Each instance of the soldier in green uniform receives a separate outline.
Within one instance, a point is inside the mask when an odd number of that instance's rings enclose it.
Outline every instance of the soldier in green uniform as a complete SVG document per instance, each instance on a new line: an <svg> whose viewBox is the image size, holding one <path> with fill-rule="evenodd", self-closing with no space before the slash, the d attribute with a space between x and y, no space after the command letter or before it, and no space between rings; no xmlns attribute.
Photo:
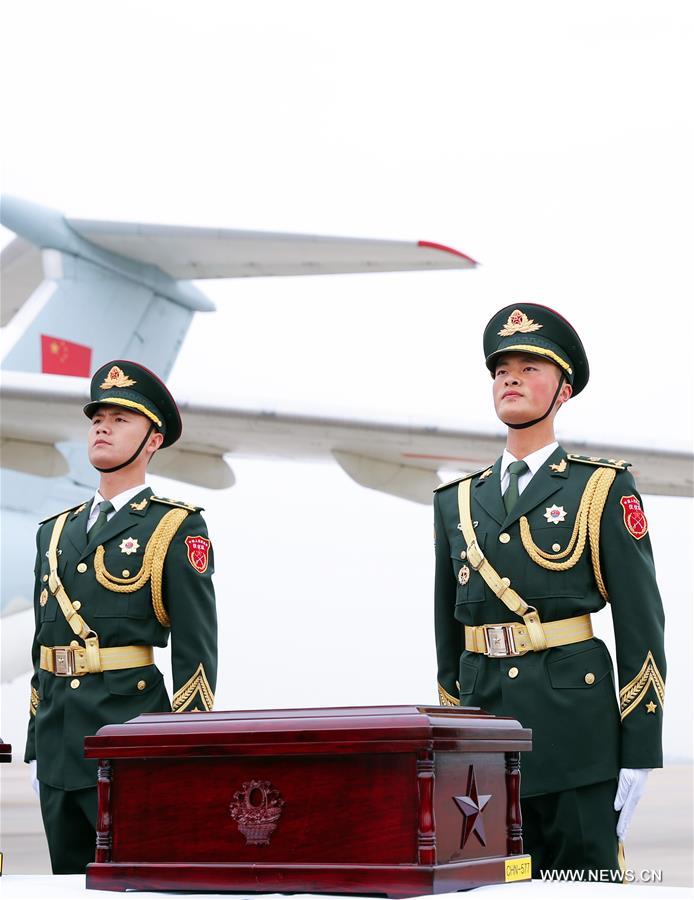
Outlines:
<svg viewBox="0 0 694 900"><path fill-rule="evenodd" d="M181 434L181 420L175 401L161 380L142 365L118 359L101 367L91 381L91 401L83 409L91 421L88 436L89 460L100 475L99 491L78 506L43 520L38 530L34 598L36 627L32 653L34 669L25 760L36 766L42 812L54 874L83 872L95 853L96 789L96 761L83 758L83 740L105 724L120 723L146 712L210 710L213 705L217 665L217 635L212 550L200 508L156 496L144 483L147 463L159 448L172 445ZM161 673L154 664L153 646L165 647L171 633L174 698L170 702Z"/></svg>
<svg viewBox="0 0 694 900"><path fill-rule="evenodd" d="M646 517L627 461L572 455L556 442L553 422L560 407L584 388L590 371L580 336L560 314L538 304L522 304L501 309L484 329L484 354L492 377L495 411L509 430L504 454L486 469L438 487L434 496L436 548L435 623L440 703L480 707L494 714L516 718L533 732L533 751L522 759L521 799L525 848L532 856L534 877L548 869L615 870L623 866L622 840L650 769L662 766L661 736L666 668L663 641L664 616L656 580ZM591 615L610 603L616 643L618 697L609 653L603 642L592 636Z"/></svg>

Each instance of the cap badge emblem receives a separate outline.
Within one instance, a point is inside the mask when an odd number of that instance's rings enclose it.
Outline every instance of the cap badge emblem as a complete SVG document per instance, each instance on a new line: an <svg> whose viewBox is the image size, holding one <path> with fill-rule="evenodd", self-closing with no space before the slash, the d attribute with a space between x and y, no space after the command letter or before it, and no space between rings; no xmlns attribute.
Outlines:
<svg viewBox="0 0 694 900"><path fill-rule="evenodd" d="M564 521L566 517L566 512L562 506L553 505L553 506L546 508L546 511L544 515L548 523L557 524Z"/></svg>
<svg viewBox="0 0 694 900"><path fill-rule="evenodd" d="M121 368L117 366L113 366L110 370L106 378L100 386L101 389L122 388L129 387L137 383L127 376L125 374Z"/></svg>
<svg viewBox="0 0 694 900"><path fill-rule="evenodd" d="M519 332L522 333L528 333L536 331L543 327L541 324L536 323L520 310L516 309L510 315L504 326L498 333L501 336L509 336Z"/></svg>
<svg viewBox="0 0 694 900"><path fill-rule="evenodd" d="M139 544L138 540L131 537L125 537L121 542L119 546L120 551L127 555L135 553L139 548Z"/></svg>

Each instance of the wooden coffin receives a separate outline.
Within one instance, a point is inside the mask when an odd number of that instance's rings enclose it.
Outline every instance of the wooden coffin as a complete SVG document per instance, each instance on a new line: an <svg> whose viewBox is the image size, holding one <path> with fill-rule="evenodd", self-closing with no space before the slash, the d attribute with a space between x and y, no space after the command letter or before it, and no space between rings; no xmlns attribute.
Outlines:
<svg viewBox="0 0 694 900"><path fill-rule="evenodd" d="M96 861L87 868L88 888L218 891L377 893L400 897L460 890L485 884L530 879L530 858L523 855L519 793L519 753L531 750L531 732L512 719L495 717L473 708L394 706L378 707L142 715L122 725L109 725L85 741L85 756L99 759Z"/></svg>

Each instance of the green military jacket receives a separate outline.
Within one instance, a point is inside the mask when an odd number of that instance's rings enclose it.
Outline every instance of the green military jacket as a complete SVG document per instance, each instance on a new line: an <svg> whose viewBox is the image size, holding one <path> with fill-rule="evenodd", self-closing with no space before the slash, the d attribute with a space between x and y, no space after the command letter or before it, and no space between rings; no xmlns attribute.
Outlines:
<svg viewBox="0 0 694 900"><path fill-rule="evenodd" d="M40 668L41 647L65 646L77 640L48 584L48 548L56 517L44 521L38 530L34 602L36 626L32 652L34 668L25 761L36 759L38 780L66 791L96 784L96 761L83 759L83 740L105 724L120 723L146 712L209 710L213 704L217 670L217 627L213 578L213 553L199 508L158 498L147 487L116 512L95 538L85 531L93 498L70 512L59 541L58 573L68 596L90 628L98 634L100 649L141 645L165 647L170 636L174 697L170 703L161 673L154 664L66 678ZM164 535L165 522L157 532L157 527L171 510L179 510L176 532ZM149 565L154 574L146 578Z"/></svg>
<svg viewBox="0 0 694 900"><path fill-rule="evenodd" d="M571 457L559 446L531 479L510 514L506 515L500 485L501 458L487 470L471 476L471 512L479 546L499 576L509 578L513 589L548 622L595 612L606 606L597 581L601 580L610 602L616 642L619 701L615 687L612 661L604 643L596 638L513 657L495 658L465 649L464 626L523 621L496 597L467 559L466 542L459 526L458 481L438 488L434 496L436 550L435 625L440 702L482 708L495 715L511 716L533 730L533 751L522 760L522 796L534 796L615 778L621 767L650 768L662 766L661 735L666 668L663 643L664 615L656 580L647 524L627 462ZM589 479L599 468L615 474L600 516L592 509L590 529L582 552L561 556L569 547ZM545 568L546 562L571 563L564 570ZM523 518L528 523L524 541L520 528Z"/></svg>

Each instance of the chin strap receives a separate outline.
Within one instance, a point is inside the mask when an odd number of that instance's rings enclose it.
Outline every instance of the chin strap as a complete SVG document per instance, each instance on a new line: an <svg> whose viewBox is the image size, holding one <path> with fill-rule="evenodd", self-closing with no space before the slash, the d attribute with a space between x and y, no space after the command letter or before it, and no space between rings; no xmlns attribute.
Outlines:
<svg viewBox="0 0 694 900"><path fill-rule="evenodd" d="M561 371L559 382L554 396L546 412L541 416L533 420L524 423L516 424L517 423L502 422L508 427L514 429L524 429L532 426L544 420L551 412L557 399L565 380L565 374Z"/></svg>
<svg viewBox="0 0 694 900"><path fill-rule="evenodd" d="M102 468L94 466L100 473L111 473L119 470L131 464L139 455L143 449L155 427L152 422L144 438L138 448L130 458L121 464L108 468Z"/></svg>

